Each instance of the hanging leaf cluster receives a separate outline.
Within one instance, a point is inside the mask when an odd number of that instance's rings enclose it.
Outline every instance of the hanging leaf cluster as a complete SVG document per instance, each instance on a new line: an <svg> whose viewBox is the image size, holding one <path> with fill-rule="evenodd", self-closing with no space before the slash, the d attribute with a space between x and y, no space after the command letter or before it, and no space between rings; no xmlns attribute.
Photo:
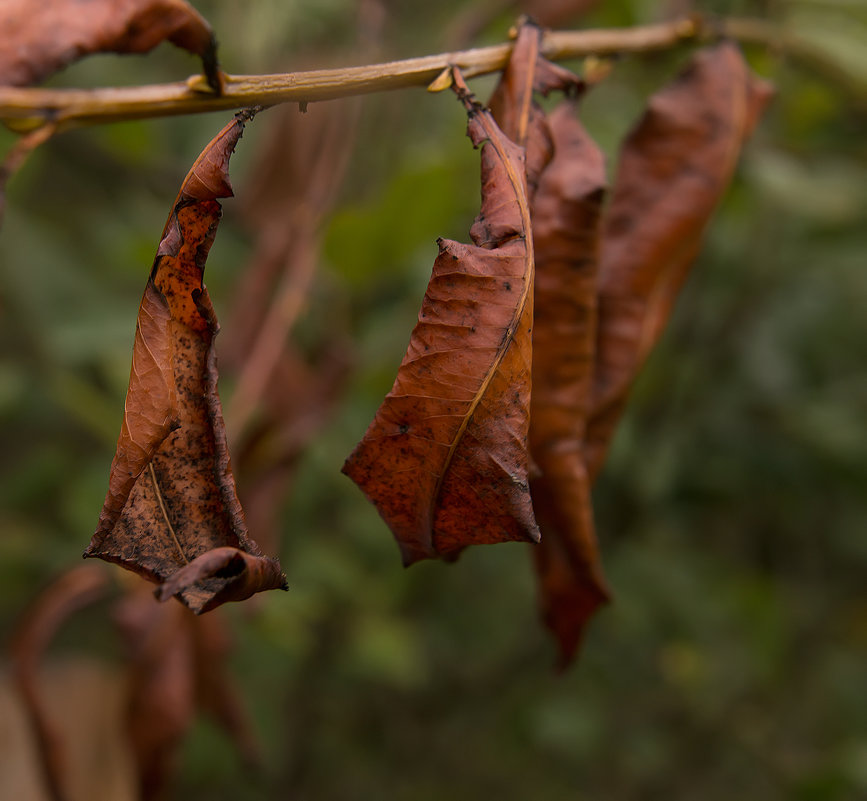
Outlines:
<svg viewBox="0 0 867 801"><path fill-rule="evenodd" d="M611 597L601 565L590 495L636 376L665 327L677 295L698 252L704 228L730 180L742 146L769 95L768 87L751 76L735 44L723 43L697 53L682 75L651 98L647 111L623 144L613 185L609 191L603 156L578 120L577 102L585 87L577 77L540 57L540 29L530 24L521 26L508 64L487 109L472 99L457 72L452 82L469 115L468 135L482 153L482 208L470 232L472 245L442 240L417 323L395 381L365 435L344 466L393 531L406 564L429 558L453 559L465 546L513 540L532 542L543 619L558 641L562 666L571 662L591 614ZM559 105L545 114L535 97L556 92L565 95Z"/></svg>
<svg viewBox="0 0 867 801"><path fill-rule="evenodd" d="M541 29L528 23L520 25L508 63L486 109L473 97L456 68L438 78L437 87L451 86L469 115L467 133L481 156L481 209L469 232L470 244L441 239L419 316L391 390L342 469L373 503L397 540L405 565L431 558L455 559L466 546L515 541L531 543L543 619L559 643L561 665L570 663L593 612L610 599L594 527L591 492L627 402L631 385L660 337L701 244L702 234L735 169L741 149L769 96L769 88L752 76L735 44L724 42L699 51L675 81L652 97L643 116L623 142L610 187L604 157L577 117L585 82L541 56ZM280 566L250 538L235 484L218 392L214 340L219 328L202 276L221 216L219 199L231 196L228 161L254 111L241 112L209 143L186 177L165 226L139 309L123 421L98 527L84 555L116 563L158 584L158 598L176 597L197 614L287 584ZM167 39L200 56L211 92L223 88L211 28L184 0L46 2L37 23L22 0L10 0L0 11L0 23L13 34L0 42L0 84L27 86L83 56L96 51L142 52ZM275 369L283 363L266 348L254 360ZM537 98L554 94L562 99L546 113Z"/></svg>
<svg viewBox="0 0 867 801"><path fill-rule="evenodd" d="M532 544L543 619L558 641L563 666L573 659L589 617L610 598L594 528L591 493L633 381L662 332L700 245L702 232L729 182L741 148L769 94L765 86L751 77L735 44L723 43L699 52L676 81L651 98L647 111L624 142L610 192L602 154L576 115L584 82L540 56L540 28L524 24L487 110L473 98L457 69L446 78L467 110L469 138L481 151L482 208L470 231L470 245L443 239L398 376L366 433L344 466L393 531L406 565L428 558L455 559L466 546L519 540ZM220 217L218 198L231 195L227 163L250 114L240 114L211 142L187 176L167 223L139 313L126 411L100 523L86 554L116 562L159 583L158 598L176 596L197 613L286 583L277 561L263 556L248 534L232 476L217 389L213 341L218 326L201 275ZM537 102L537 95L562 94L564 99L547 114Z"/></svg>

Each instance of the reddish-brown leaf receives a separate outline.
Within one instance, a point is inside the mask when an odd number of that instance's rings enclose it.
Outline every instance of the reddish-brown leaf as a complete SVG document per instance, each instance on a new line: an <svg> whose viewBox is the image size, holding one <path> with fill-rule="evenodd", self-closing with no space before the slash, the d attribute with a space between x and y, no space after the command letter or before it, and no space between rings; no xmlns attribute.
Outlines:
<svg viewBox="0 0 867 801"><path fill-rule="evenodd" d="M594 529L588 479L583 460L583 437L591 400L596 329L596 275L601 213L606 183L603 156L576 118L574 101L564 101L547 117L533 100L533 90L562 89L574 95L581 81L539 57L540 30L533 25L521 26L510 60L491 101L492 110L505 133L526 147L536 263L530 441L534 469L530 481L533 506L541 533L541 542L533 548L543 618L558 640L563 666L573 657L586 622L596 608L608 599Z"/></svg>
<svg viewBox="0 0 867 801"><path fill-rule="evenodd" d="M542 534L540 546L534 550L544 620L559 641L562 665L569 663L578 647L586 620L610 597L602 571L593 521L589 479L584 465L583 442L592 396L597 316L596 289L600 225L606 182L603 154L578 122L572 102L564 102L548 117L554 148L553 157L543 172L533 205L534 240L536 248L536 307L533 336L534 355L530 439L531 454L536 470L531 481L533 503Z"/></svg>
<svg viewBox="0 0 867 801"><path fill-rule="evenodd" d="M221 87L214 34L206 20L184 0L31 0L4 0L0 7L0 85L24 86L39 82L84 56L97 52L144 53L166 40L201 57L208 82L218 93Z"/></svg>
<svg viewBox="0 0 867 801"><path fill-rule="evenodd" d="M405 565L426 558L454 556L467 545L515 540L538 541L538 531L532 512L528 479L527 433L529 424L533 259L522 150L504 136L490 115L473 100L457 72L455 86L469 113L468 135L476 146L482 144L482 209L470 232L473 246L442 239L416 326L394 384L365 435L343 467L375 505L399 542Z"/></svg>
<svg viewBox="0 0 867 801"><path fill-rule="evenodd" d="M227 171L229 158L251 113L240 113L208 145L187 176L167 222L139 312L124 420L109 478L109 487L98 527L85 554L117 563L160 584L210 549L229 547L244 552L232 570L208 577L192 576L193 586L173 584L173 590L193 611L201 612L227 600L236 600L261 590L286 587L278 562L262 556L256 544L249 538L231 470L219 398L213 339L219 328L202 279L205 263L222 212L217 198L232 195Z"/></svg>
<svg viewBox="0 0 867 801"><path fill-rule="evenodd" d="M611 203L605 219L600 271L599 318L593 412L587 431L586 460L591 482L601 468L632 382L664 328L675 299L700 248L702 232L730 181L743 144L771 93L767 85L753 78L735 43L723 43L698 53L684 73L652 98L646 113L623 145Z"/></svg>

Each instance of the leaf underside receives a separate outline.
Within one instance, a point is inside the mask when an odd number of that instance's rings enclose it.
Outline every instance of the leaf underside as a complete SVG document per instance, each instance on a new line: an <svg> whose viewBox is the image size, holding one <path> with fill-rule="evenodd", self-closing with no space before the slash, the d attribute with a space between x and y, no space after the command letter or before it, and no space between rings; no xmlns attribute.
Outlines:
<svg viewBox="0 0 867 801"><path fill-rule="evenodd" d="M183 574L190 578L186 586L173 585L179 598L195 612L207 611L225 600L241 600L259 590L286 587L278 563L263 556L248 536L231 469L217 386L216 358L213 341L219 326L202 280L205 263L222 212L217 198L231 195L227 163L250 115L242 112L209 144L184 181L165 229L139 311L124 419L110 473L109 488L96 532L85 554L115 562L160 584L193 562L201 569ZM243 553L237 562L215 565L210 572L196 560L212 550L227 547Z"/></svg>

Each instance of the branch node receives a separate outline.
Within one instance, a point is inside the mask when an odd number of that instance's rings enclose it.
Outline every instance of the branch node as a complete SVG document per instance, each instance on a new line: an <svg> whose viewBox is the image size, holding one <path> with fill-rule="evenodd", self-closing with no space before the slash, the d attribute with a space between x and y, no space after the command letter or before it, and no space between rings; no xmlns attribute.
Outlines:
<svg viewBox="0 0 867 801"><path fill-rule="evenodd" d="M452 67L448 66L428 85L427 90L428 92L435 93L443 91L450 88L453 84L453 76Z"/></svg>

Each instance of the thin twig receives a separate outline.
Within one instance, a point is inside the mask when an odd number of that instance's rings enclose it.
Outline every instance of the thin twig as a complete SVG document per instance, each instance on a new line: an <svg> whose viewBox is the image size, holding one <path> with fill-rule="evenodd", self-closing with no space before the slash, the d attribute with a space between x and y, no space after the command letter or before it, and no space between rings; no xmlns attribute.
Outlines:
<svg viewBox="0 0 867 801"><path fill-rule="evenodd" d="M830 51L788 27L774 24L762 19L740 18L725 18L716 22L713 27L717 35L735 39L742 43L762 46L791 57L813 71L824 76L835 84L847 90L855 104L863 107L867 102L867 76L845 68L841 64Z"/></svg>
<svg viewBox="0 0 867 801"><path fill-rule="evenodd" d="M225 89L221 96L214 95L201 76L193 76L185 82L125 88L80 89L0 88L0 119L16 130L29 130L52 120L61 129L90 124L242 108L255 105L268 106L286 102L305 103L414 86L427 85L449 66L458 66L466 78L499 71L506 64L512 45L505 44L366 66L282 74L247 76L225 76ZM665 50L683 41L699 38L705 30L695 18L687 17L659 24L623 29L605 29L584 31L546 32L542 40L541 53L553 60L595 55Z"/></svg>

